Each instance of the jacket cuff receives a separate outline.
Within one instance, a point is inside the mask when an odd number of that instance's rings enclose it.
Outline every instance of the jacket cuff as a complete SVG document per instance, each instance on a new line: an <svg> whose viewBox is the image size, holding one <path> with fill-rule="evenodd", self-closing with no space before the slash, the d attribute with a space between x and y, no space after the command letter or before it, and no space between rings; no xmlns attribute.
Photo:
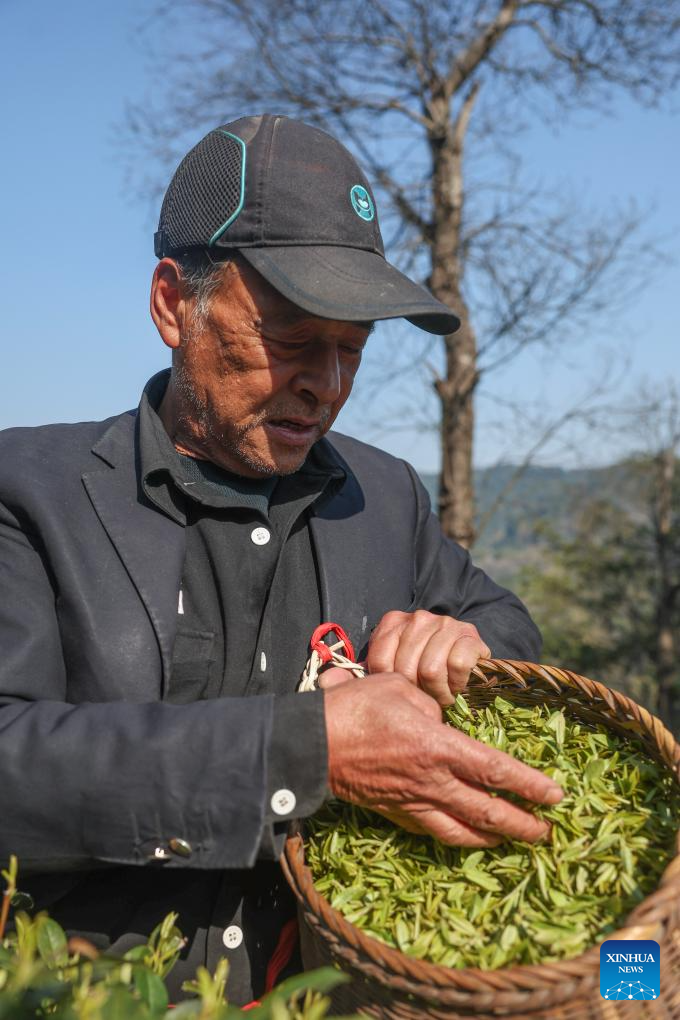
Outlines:
<svg viewBox="0 0 680 1020"><path fill-rule="evenodd" d="M308 817L319 808L327 796L328 763L323 691L311 692L274 697L272 729L267 760L267 788L265 804L265 822L281 822L290 818Z"/></svg>
<svg viewBox="0 0 680 1020"><path fill-rule="evenodd" d="M318 691L278 696L274 698L273 723L267 759L267 780L264 825L258 856L262 859L278 860L283 850L291 819L310 816L321 806L329 793L327 782L328 766L324 703L324 691Z"/></svg>

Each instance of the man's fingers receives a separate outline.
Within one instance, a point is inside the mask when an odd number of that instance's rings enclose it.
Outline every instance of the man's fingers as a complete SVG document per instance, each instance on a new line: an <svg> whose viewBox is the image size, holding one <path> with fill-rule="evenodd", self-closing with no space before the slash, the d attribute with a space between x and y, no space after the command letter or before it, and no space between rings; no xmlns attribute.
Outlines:
<svg viewBox="0 0 680 1020"><path fill-rule="evenodd" d="M418 665L421 654L433 633L441 631L451 624L461 627L467 627L447 617L438 616L422 609L410 613L395 611L385 614L372 636L369 644L368 661L371 672L394 671L402 674L415 684L418 678Z"/></svg>
<svg viewBox="0 0 680 1020"><path fill-rule="evenodd" d="M402 627L397 624L396 619L397 614L386 614L375 630L370 640L367 656L367 664L370 673L389 673L394 671L395 658L401 637Z"/></svg>
<svg viewBox="0 0 680 1020"><path fill-rule="evenodd" d="M490 649L478 636L468 635L461 635L451 647L447 660L448 684L452 694L462 691L467 685L471 671L480 659L490 657Z"/></svg>
<svg viewBox="0 0 680 1020"><path fill-rule="evenodd" d="M431 635L421 653L417 668L418 685L425 691L438 701L439 705L448 705L455 699L449 686L448 667L448 660L451 647L451 636L445 631L439 631Z"/></svg>
<svg viewBox="0 0 680 1020"><path fill-rule="evenodd" d="M425 824L429 832L443 843L451 845L481 848L497 846L502 841L502 837L496 833L480 830L468 825L461 819L453 817L441 811L428 811L421 819L421 823Z"/></svg>
<svg viewBox="0 0 680 1020"><path fill-rule="evenodd" d="M495 833L479 830L461 820L436 809L424 809L409 815L402 810L397 812L377 810L396 824L410 832L428 834L448 845L483 848L496 846L502 841L502 837Z"/></svg>
<svg viewBox="0 0 680 1020"><path fill-rule="evenodd" d="M457 693L465 689L472 669L480 658L490 654L488 648L477 635L464 633L452 643L451 633L447 628L432 634L422 651L418 665L418 684L442 705L451 704Z"/></svg>
<svg viewBox="0 0 680 1020"><path fill-rule="evenodd" d="M412 684L419 684L421 676L420 663L422 654L432 638L438 631L433 629L432 621L425 622L415 614L412 623L406 632L402 633L400 642L396 650L394 661L394 670L405 676ZM434 693L426 688L427 693Z"/></svg>
<svg viewBox="0 0 680 1020"><path fill-rule="evenodd" d="M445 735L451 742L451 755L452 769L458 777L475 784L481 784L486 787L514 792L525 798L539 803L556 804L561 800L564 794L560 786L543 773L498 750L489 747L460 732L449 728Z"/></svg>
<svg viewBox="0 0 680 1020"><path fill-rule="evenodd" d="M431 799L433 804L441 811L449 811L476 830L500 834L506 837L532 842L545 838L549 832L549 825L532 814L505 800L499 796L492 796L485 791L481 791L463 781L452 779L451 783L445 783Z"/></svg>
<svg viewBox="0 0 680 1020"><path fill-rule="evenodd" d="M325 670L319 675L318 682L318 686L323 689L329 689L333 687L346 682L354 678L352 673L347 669L335 666Z"/></svg>
<svg viewBox="0 0 680 1020"><path fill-rule="evenodd" d="M450 704L457 693L465 688L471 671L479 659L491 655L490 649L481 638L474 625L421 610L412 613L394 612L386 614L374 632L369 645L367 661L370 673L397 671L432 696L442 705Z"/></svg>

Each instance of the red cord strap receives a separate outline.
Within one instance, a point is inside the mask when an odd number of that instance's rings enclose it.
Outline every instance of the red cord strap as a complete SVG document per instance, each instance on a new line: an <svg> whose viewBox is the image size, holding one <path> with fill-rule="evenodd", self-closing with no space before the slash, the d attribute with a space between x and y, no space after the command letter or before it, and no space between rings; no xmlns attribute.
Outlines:
<svg viewBox="0 0 680 1020"><path fill-rule="evenodd" d="M324 664L332 661L332 653L330 648L321 640L328 634L334 632L339 640L344 644L345 656L353 662L357 661L354 649L350 639L342 627L337 624L331 622L327 622L320 625L314 630L310 642L311 651L316 651Z"/></svg>
<svg viewBox="0 0 680 1020"><path fill-rule="evenodd" d="M281 973L292 957L298 938L298 921L294 918L286 923L282 929L275 949L269 961L266 972L265 989L265 994L269 993L275 986ZM258 999L242 1007L242 1011L247 1011L261 1004Z"/></svg>
<svg viewBox="0 0 680 1020"><path fill-rule="evenodd" d="M313 633L310 641L311 653L300 680L297 690L302 693L317 690L318 686L319 675L325 666L332 665L346 669L355 677L364 677L366 672L364 664L357 664L355 650L345 630L337 624L332 622L326 622L317 627ZM322 638L333 632L339 640L330 645L325 644Z"/></svg>

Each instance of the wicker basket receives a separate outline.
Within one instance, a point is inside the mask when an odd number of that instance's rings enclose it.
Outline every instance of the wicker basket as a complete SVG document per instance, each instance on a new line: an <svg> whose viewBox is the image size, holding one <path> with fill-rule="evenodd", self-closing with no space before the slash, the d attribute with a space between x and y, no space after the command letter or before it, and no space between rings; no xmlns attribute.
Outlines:
<svg viewBox="0 0 680 1020"><path fill-rule="evenodd" d="M336 962L353 980L334 994L333 1007L336 1011L355 1012L368 1016L415 1020L426 1017L441 1018L471 1017L492 1019L503 1016L536 1020L680 1020L680 855L680 835L676 837L675 856L662 876L658 889L635 908L623 928L607 937L613 939L654 939L661 946L661 995L654 1001L605 1001L599 992L599 944L576 958L539 965L512 966L488 972L473 968L451 969L412 958L368 936L346 920L315 889L310 872L304 862L304 846L301 834L290 835L281 864L299 901L303 962L307 969ZM594 681L560 669L521 662L490 660L478 664L467 691L472 705L491 703L500 687L509 699L528 706L540 702L563 708L583 720L602 723L621 735L636 735L649 756L664 764L680 782L680 747L659 720L626 697Z"/></svg>

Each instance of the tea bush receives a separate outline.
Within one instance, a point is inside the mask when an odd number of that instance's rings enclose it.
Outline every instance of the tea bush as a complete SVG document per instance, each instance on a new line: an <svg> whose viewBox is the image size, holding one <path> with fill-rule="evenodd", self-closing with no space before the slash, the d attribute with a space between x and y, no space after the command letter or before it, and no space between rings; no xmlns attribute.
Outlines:
<svg viewBox="0 0 680 1020"><path fill-rule="evenodd" d="M150 935L147 943L129 950L121 959L101 954L87 941L76 937L69 940L60 925L45 912L32 916L19 908L14 915L14 930L4 934L12 901L19 907L27 898L17 890L17 861L12 857L9 868L2 872L6 885L0 917L0 1020L162 1020L237 1020L343 1020L329 1017L330 1000L325 993L348 978L329 967L287 979L261 1000L261 1004L245 1012L224 1001L229 962L221 960L213 974L199 967L194 980L182 986L193 996L170 1009L164 979L177 960L184 943L175 914L169 914Z"/></svg>

